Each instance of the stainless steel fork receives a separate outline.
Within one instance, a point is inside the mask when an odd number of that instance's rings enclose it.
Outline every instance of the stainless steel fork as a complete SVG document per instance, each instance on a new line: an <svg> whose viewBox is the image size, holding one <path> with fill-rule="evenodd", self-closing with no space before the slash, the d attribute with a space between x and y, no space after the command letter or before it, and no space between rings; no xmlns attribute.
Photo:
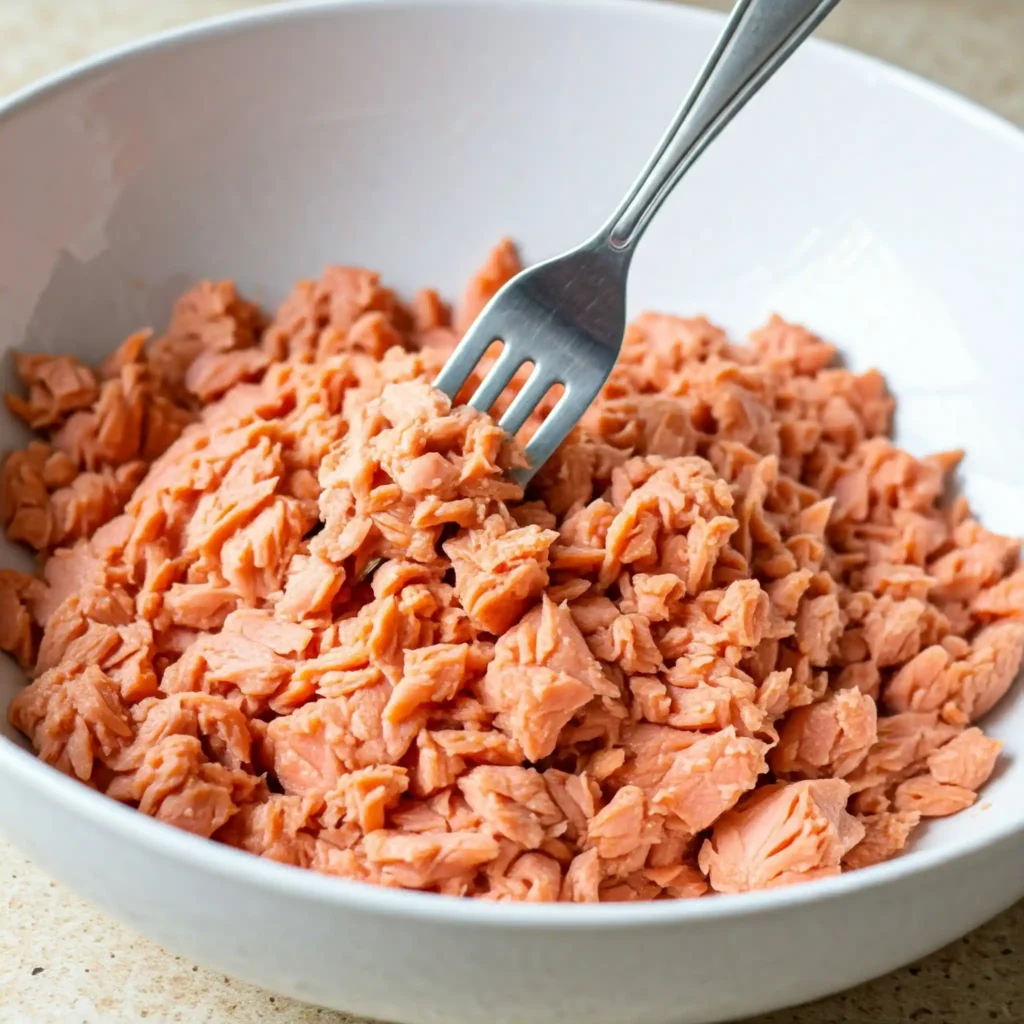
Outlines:
<svg viewBox="0 0 1024 1024"><path fill-rule="evenodd" d="M496 294L464 336L434 383L454 400L488 348L497 340L503 343L500 355L468 403L486 413L524 362L534 363L533 371L498 423L510 436L517 433L546 394L557 383L565 392L525 447L530 466L514 473L524 485L561 443L601 390L619 355L625 327L626 282L632 254L647 225L685 172L733 117L829 13L839 0L738 0L707 63L651 158L609 221L588 241L568 253L522 271Z"/></svg>

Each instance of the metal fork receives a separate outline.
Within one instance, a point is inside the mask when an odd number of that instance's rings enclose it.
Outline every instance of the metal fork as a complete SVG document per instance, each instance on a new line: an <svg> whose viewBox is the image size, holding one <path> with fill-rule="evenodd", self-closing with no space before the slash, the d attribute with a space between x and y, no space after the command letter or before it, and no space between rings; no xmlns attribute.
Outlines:
<svg viewBox="0 0 1024 1024"><path fill-rule="evenodd" d="M565 392L525 447L530 466L513 474L524 485L561 443L603 387L617 359L625 330L626 282L632 254L647 225L685 172L733 117L829 13L839 0L738 0L707 63L651 158L611 218L594 237L567 253L522 271L495 294L465 335L434 383L454 401L487 349L496 341L504 343L501 353L468 404L487 413L524 362L534 363L533 371L498 423L510 436L517 433L553 385L562 384Z"/></svg>

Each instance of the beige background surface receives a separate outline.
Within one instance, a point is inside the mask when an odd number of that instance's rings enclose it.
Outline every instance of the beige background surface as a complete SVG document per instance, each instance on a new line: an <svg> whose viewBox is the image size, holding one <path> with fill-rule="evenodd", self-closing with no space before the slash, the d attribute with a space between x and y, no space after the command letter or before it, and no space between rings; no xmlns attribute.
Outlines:
<svg viewBox="0 0 1024 1024"><path fill-rule="evenodd" d="M355 1024L350 1017L296 1003L192 965L116 923L46 877L0 839L0 1022L111 1024L248 1024L265 1021L283 1024ZM904 66L966 94L1024 126L1024 0L846 0L827 22L822 34ZM797 1010L768 1015L747 1024L859 1024L915 1021L930 1024L1024 1023L1024 903L979 930L916 965L836 997ZM248 0L0 0L0 95L92 53L165 27L254 4ZM728 8L728 0L697 0L707 6Z"/></svg>

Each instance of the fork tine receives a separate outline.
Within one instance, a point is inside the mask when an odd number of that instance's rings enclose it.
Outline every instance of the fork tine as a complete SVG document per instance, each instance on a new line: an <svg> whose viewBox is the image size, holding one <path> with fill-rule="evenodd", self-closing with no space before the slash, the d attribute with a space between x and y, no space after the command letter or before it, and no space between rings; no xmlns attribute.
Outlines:
<svg viewBox="0 0 1024 1024"><path fill-rule="evenodd" d="M497 334L487 326L487 316L481 316L463 337L434 381L434 386L443 392L453 401L491 344L498 339Z"/></svg>
<svg viewBox="0 0 1024 1024"><path fill-rule="evenodd" d="M482 412L488 412L521 365L526 361L525 357L515 351L512 345L506 344L497 360L473 395L468 404L473 408Z"/></svg>
<svg viewBox="0 0 1024 1024"><path fill-rule="evenodd" d="M499 421L499 426L511 437L518 432L547 392L558 381L542 370L538 364L533 373Z"/></svg>
<svg viewBox="0 0 1024 1024"><path fill-rule="evenodd" d="M514 470L512 474L516 482L525 486L540 466L544 464L572 429L586 409L587 403L581 403L570 384L556 406L543 422L531 439L525 450L529 463L529 468Z"/></svg>

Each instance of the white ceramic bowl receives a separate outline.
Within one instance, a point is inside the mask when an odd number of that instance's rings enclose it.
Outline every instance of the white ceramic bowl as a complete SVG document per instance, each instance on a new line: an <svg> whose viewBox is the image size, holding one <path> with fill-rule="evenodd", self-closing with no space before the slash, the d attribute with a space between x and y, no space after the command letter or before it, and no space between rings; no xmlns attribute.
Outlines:
<svg viewBox="0 0 1024 1024"><path fill-rule="evenodd" d="M464 3L407 1L289 5L162 37L62 75L10 101L0 116L0 320L3 348L73 352L96 360L139 324L163 324L172 296L196 276L234 276L247 293L272 304L295 280L334 260L379 267L402 289L433 283L454 291L501 232L513 233L534 260L585 237L611 208L655 142L719 29L718 17L639 2L540 0ZM506 906L368 888L270 863L175 831L99 796L33 759L5 721L0 746L0 827L46 870L165 945L196 960L292 996L393 1021L534 1024L570 1020L606 1023L720 1020L810 999L880 974L948 942L1024 895L1024 704L1018 687L986 724L1007 746L1003 766L974 810L930 826L911 853L888 864L822 882L759 894L632 906ZM999 120L931 86L833 46L808 45L710 150L657 219L633 267L631 306L706 313L736 329L748 329L773 308L807 321L840 344L855 366L880 365L899 397L899 438L915 452L966 445L966 491L992 528L1020 533L1024 498L1021 326L1024 321L1024 137ZM6 659L0 667L0 706L5 706L23 680ZM14 425L3 419L2 446L21 442ZM23 552L6 549L4 563L26 562Z"/></svg>

